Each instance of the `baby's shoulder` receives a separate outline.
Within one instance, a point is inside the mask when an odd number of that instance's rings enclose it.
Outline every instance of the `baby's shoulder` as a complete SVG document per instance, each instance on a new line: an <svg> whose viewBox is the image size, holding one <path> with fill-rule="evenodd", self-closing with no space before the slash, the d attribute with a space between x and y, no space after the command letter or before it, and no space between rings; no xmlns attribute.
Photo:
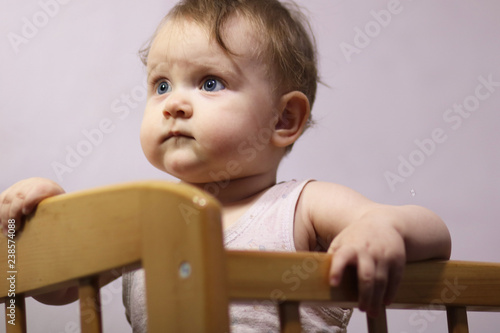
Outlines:
<svg viewBox="0 0 500 333"><path fill-rule="evenodd" d="M334 197L339 195L340 190L335 184L319 181L309 181L304 187L297 202L295 213L294 226L294 240L297 251L310 251L317 248L318 240L317 231L314 222L318 213L324 209L323 207L328 206L328 202Z"/></svg>
<svg viewBox="0 0 500 333"><path fill-rule="evenodd" d="M349 221L354 213L368 201L357 192L343 185L328 182L318 181L311 181L303 189L296 206L294 233L297 248L301 250L311 250L317 247L318 240L325 241L337 234L345 225L345 221Z"/></svg>
<svg viewBox="0 0 500 333"><path fill-rule="evenodd" d="M329 182L321 181L311 181L304 186L299 200L299 204L309 209L331 204L333 200L334 201L342 201L355 193L353 190L343 185L338 184Z"/></svg>

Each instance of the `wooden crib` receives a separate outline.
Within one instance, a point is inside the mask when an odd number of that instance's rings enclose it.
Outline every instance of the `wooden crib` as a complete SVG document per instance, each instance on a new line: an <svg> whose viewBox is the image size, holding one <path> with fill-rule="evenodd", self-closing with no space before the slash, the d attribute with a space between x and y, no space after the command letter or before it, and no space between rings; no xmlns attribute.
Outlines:
<svg viewBox="0 0 500 333"><path fill-rule="evenodd" d="M98 276L104 272L132 264L141 264L146 272L146 282L149 332L229 332L228 304L230 300L270 300L279 306L281 332L300 332L299 301L330 301L338 306L357 307L356 277L353 271L347 273L341 286L333 289L328 284L327 275L332 256L320 253L286 253L242 251L227 251L223 248L220 206L214 199L193 187L165 182L138 182L67 194L47 199L40 204L35 214L29 217L24 228L13 239L0 237L0 260L2 264L0 276L0 299L5 303L7 315L15 313L15 325L8 324L12 317L6 316L6 332L26 332L26 315L24 298L72 284L79 283L81 332L101 332ZM406 265L402 282L392 308L441 308L447 312L449 332L468 332L466 310L500 310L500 264L451 261L429 261ZM385 308L377 319L368 318L368 332L387 332ZM295 283L283 277L294 267L301 267L304 273L294 279Z"/></svg>

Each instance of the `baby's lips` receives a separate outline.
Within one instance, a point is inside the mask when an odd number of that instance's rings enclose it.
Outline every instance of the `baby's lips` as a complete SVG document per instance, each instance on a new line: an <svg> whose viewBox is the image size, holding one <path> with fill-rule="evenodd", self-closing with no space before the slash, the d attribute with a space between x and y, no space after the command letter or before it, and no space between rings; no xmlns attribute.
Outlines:
<svg viewBox="0 0 500 333"><path fill-rule="evenodd" d="M192 136L182 133L178 132L170 132L170 133L160 138L160 143L163 143L167 141L172 138L179 137L193 138L192 137Z"/></svg>

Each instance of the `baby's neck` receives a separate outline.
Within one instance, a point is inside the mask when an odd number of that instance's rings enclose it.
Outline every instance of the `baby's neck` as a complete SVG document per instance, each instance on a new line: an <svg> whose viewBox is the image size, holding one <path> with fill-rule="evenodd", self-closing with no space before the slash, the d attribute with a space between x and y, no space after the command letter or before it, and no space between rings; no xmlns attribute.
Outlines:
<svg viewBox="0 0 500 333"><path fill-rule="evenodd" d="M226 182L195 184L190 184L205 190L215 196L221 203L224 208L234 206L240 203L244 204L255 197L257 197L267 189L276 183L276 173L266 173L257 175L239 178Z"/></svg>
<svg viewBox="0 0 500 333"><path fill-rule="evenodd" d="M276 183L276 172L272 173L256 175L235 179L228 182L222 183L190 184L200 188L210 193L216 197L222 205L222 216L223 228L226 229L236 222L261 196L265 191Z"/></svg>

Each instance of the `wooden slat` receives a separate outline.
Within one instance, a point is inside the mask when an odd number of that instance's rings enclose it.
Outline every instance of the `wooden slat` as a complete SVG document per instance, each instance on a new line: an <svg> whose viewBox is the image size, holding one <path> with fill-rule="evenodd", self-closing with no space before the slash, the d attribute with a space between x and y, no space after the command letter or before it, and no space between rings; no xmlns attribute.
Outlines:
<svg viewBox="0 0 500 333"><path fill-rule="evenodd" d="M149 222L143 234L144 252L143 265L146 271L146 285L154 288L147 290L146 297L149 316L148 323L148 332L229 332L228 300L226 279L225 258L222 235L222 226L219 203L200 191L190 191L186 193L178 193L169 196L145 195L140 199L155 208L143 212L143 218Z"/></svg>
<svg viewBox="0 0 500 333"><path fill-rule="evenodd" d="M280 326L280 333L302 333L300 318L299 307L300 302L280 302L278 305L279 312Z"/></svg>
<svg viewBox="0 0 500 333"><path fill-rule="evenodd" d="M439 261L437 262L423 262L406 265L404 276L395 301L396 304L416 304L426 305L430 304L434 307L451 306L466 306L471 310L483 310L477 307L489 307L500 311L500 264L496 263L469 262L459 261Z"/></svg>
<svg viewBox="0 0 500 333"><path fill-rule="evenodd" d="M330 288L327 278L331 255L319 253L272 253L241 251L230 251L228 255L229 294L232 299L243 299L250 298L265 299L279 291L278 299L289 300L333 301L340 306L353 307L357 306L356 278L354 274L348 274L339 288ZM425 307L442 308L446 305L465 306L475 310L484 307L500 310L500 264L453 261L432 261L407 264L397 296L390 308L404 308ZM293 273L300 269L301 274Z"/></svg>
<svg viewBox="0 0 500 333"><path fill-rule="evenodd" d="M367 321L368 333L387 333L388 331L387 324L387 320L385 307L383 307L380 311L378 316L374 318L367 315Z"/></svg>
<svg viewBox="0 0 500 333"><path fill-rule="evenodd" d="M340 287L331 289L328 283L328 273L331 257L324 254L304 252L297 253L275 252L227 251L227 264L229 283L229 296L233 299L267 299L271 298L284 301L316 300L320 301L331 300L350 306L357 300L356 282L352 274L347 274Z"/></svg>
<svg viewBox="0 0 500 333"><path fill-rule="evenodd" d="M465 307L452 307L446 307L447 316L448 330L449 333L469 333L468 326L467 313Z"/></svg>
<svg viewBox="0 0 500 333"><path fill-rule="evenodd" d="M80 318L81 333L102 333L102 326L101 307L98 277L94 277L92 278L87 278L81 279L79 284Z"/></svg>

